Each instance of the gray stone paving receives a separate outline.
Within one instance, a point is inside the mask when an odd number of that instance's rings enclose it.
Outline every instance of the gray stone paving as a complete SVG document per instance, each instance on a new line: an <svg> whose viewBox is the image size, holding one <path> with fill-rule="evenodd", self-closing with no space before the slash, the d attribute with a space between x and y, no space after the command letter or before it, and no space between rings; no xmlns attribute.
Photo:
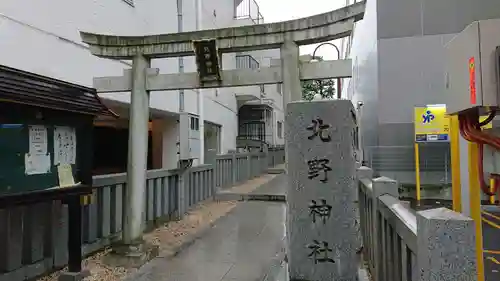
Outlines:
<svg viewBox="0 0 500 281"><path fill-rule="evenodd" d="M144 266L135 274L126 279L126 281L248 281L263 280L268 272L271 265L279 262L283 258L285 231L285 204L281 203L252 201L240 203L230 214L220 220L201 238L179 255L169 259L159 257Z"/></svg>
<svg viewBox="0 0 500 281"><path fill-rule="evenodd" d="M484 255L485 281L495 281L500 280L500 264L496 263L500 261L500 230L487 223L483 222L483 247L485 251ZM490 216L483 213L482 217L495 224L500 226L500 208L497 206L483 206L483 209L489 213L495 216L495 217Z"/></svg>
<svg viewBox="0 0 500 281"><path fill-rule="evenodd" d="M277 195L286 195L286 192L287 178L285 174L281 174L266 184L263 185L252 192L252 194L258 194Z"/></svg>

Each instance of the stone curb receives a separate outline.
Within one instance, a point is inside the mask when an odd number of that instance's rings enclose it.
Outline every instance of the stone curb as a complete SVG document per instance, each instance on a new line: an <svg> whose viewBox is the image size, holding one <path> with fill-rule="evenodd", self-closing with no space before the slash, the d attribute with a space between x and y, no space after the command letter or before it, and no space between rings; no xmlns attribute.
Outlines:
<svg viewBox="0 0 500 281"><path fill-rule="evenodd" d="M286 173L286 170L283 168L269 168L268 170L267 168L267 173L270 174L282 174Z"/></svg>
<svg viewBox="0 0 500 281"><path fill-rule="evenodd" d="M216 200L219 201L261 201L282 202L286 202L286 195L274 194L249 194L227 193L222 193L217 195L216 196Z"/></svg>

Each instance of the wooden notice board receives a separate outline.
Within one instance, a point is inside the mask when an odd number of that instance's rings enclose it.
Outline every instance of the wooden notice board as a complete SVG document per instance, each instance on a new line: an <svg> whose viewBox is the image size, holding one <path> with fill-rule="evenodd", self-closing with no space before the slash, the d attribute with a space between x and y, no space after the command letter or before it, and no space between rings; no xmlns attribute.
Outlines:
<svg viewBox="0 0 500 281"><path fill-rule="evenodd" d="M93 116L16 104L0 102L0 196L33 192L60 187L60 180L68 182L72 176L75 184L80 182L91 183L92 139L92 120Z"/></svg>

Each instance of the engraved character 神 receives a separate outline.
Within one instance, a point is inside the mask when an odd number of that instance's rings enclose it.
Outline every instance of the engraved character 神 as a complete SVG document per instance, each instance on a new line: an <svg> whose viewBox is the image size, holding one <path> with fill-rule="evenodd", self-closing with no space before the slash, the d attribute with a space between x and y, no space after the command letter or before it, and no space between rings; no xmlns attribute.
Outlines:
<svg viewBox="0 0 500 281"><path fill-rule="evenodd" d="M309 206L310 211L310 215L312 218L313 223L317 222L315 221L317 216L321 218L323 222L323 224L326 224L326 219L330 218L332 207L331 205L327 204L326 200L321 198L320 203L321 201L320 205L316 200L311 200L311 204Z"/></svg>

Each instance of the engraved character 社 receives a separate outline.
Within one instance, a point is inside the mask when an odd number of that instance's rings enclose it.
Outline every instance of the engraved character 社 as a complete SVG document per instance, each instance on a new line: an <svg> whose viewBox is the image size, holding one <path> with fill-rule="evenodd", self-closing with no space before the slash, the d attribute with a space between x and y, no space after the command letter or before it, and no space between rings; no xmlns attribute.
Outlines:
<svg viewBox="0 0 500 281"><path fill-rule="evenodd" d="M319 242L318 240L313 240L313 243L306 246L311 250L311 253L307 256L313 259L314 264L330 262L328 263L335 263L335 261L329 257L329 253L333 251L331 248L329 248L328 242L324 241Z"/></svg>

